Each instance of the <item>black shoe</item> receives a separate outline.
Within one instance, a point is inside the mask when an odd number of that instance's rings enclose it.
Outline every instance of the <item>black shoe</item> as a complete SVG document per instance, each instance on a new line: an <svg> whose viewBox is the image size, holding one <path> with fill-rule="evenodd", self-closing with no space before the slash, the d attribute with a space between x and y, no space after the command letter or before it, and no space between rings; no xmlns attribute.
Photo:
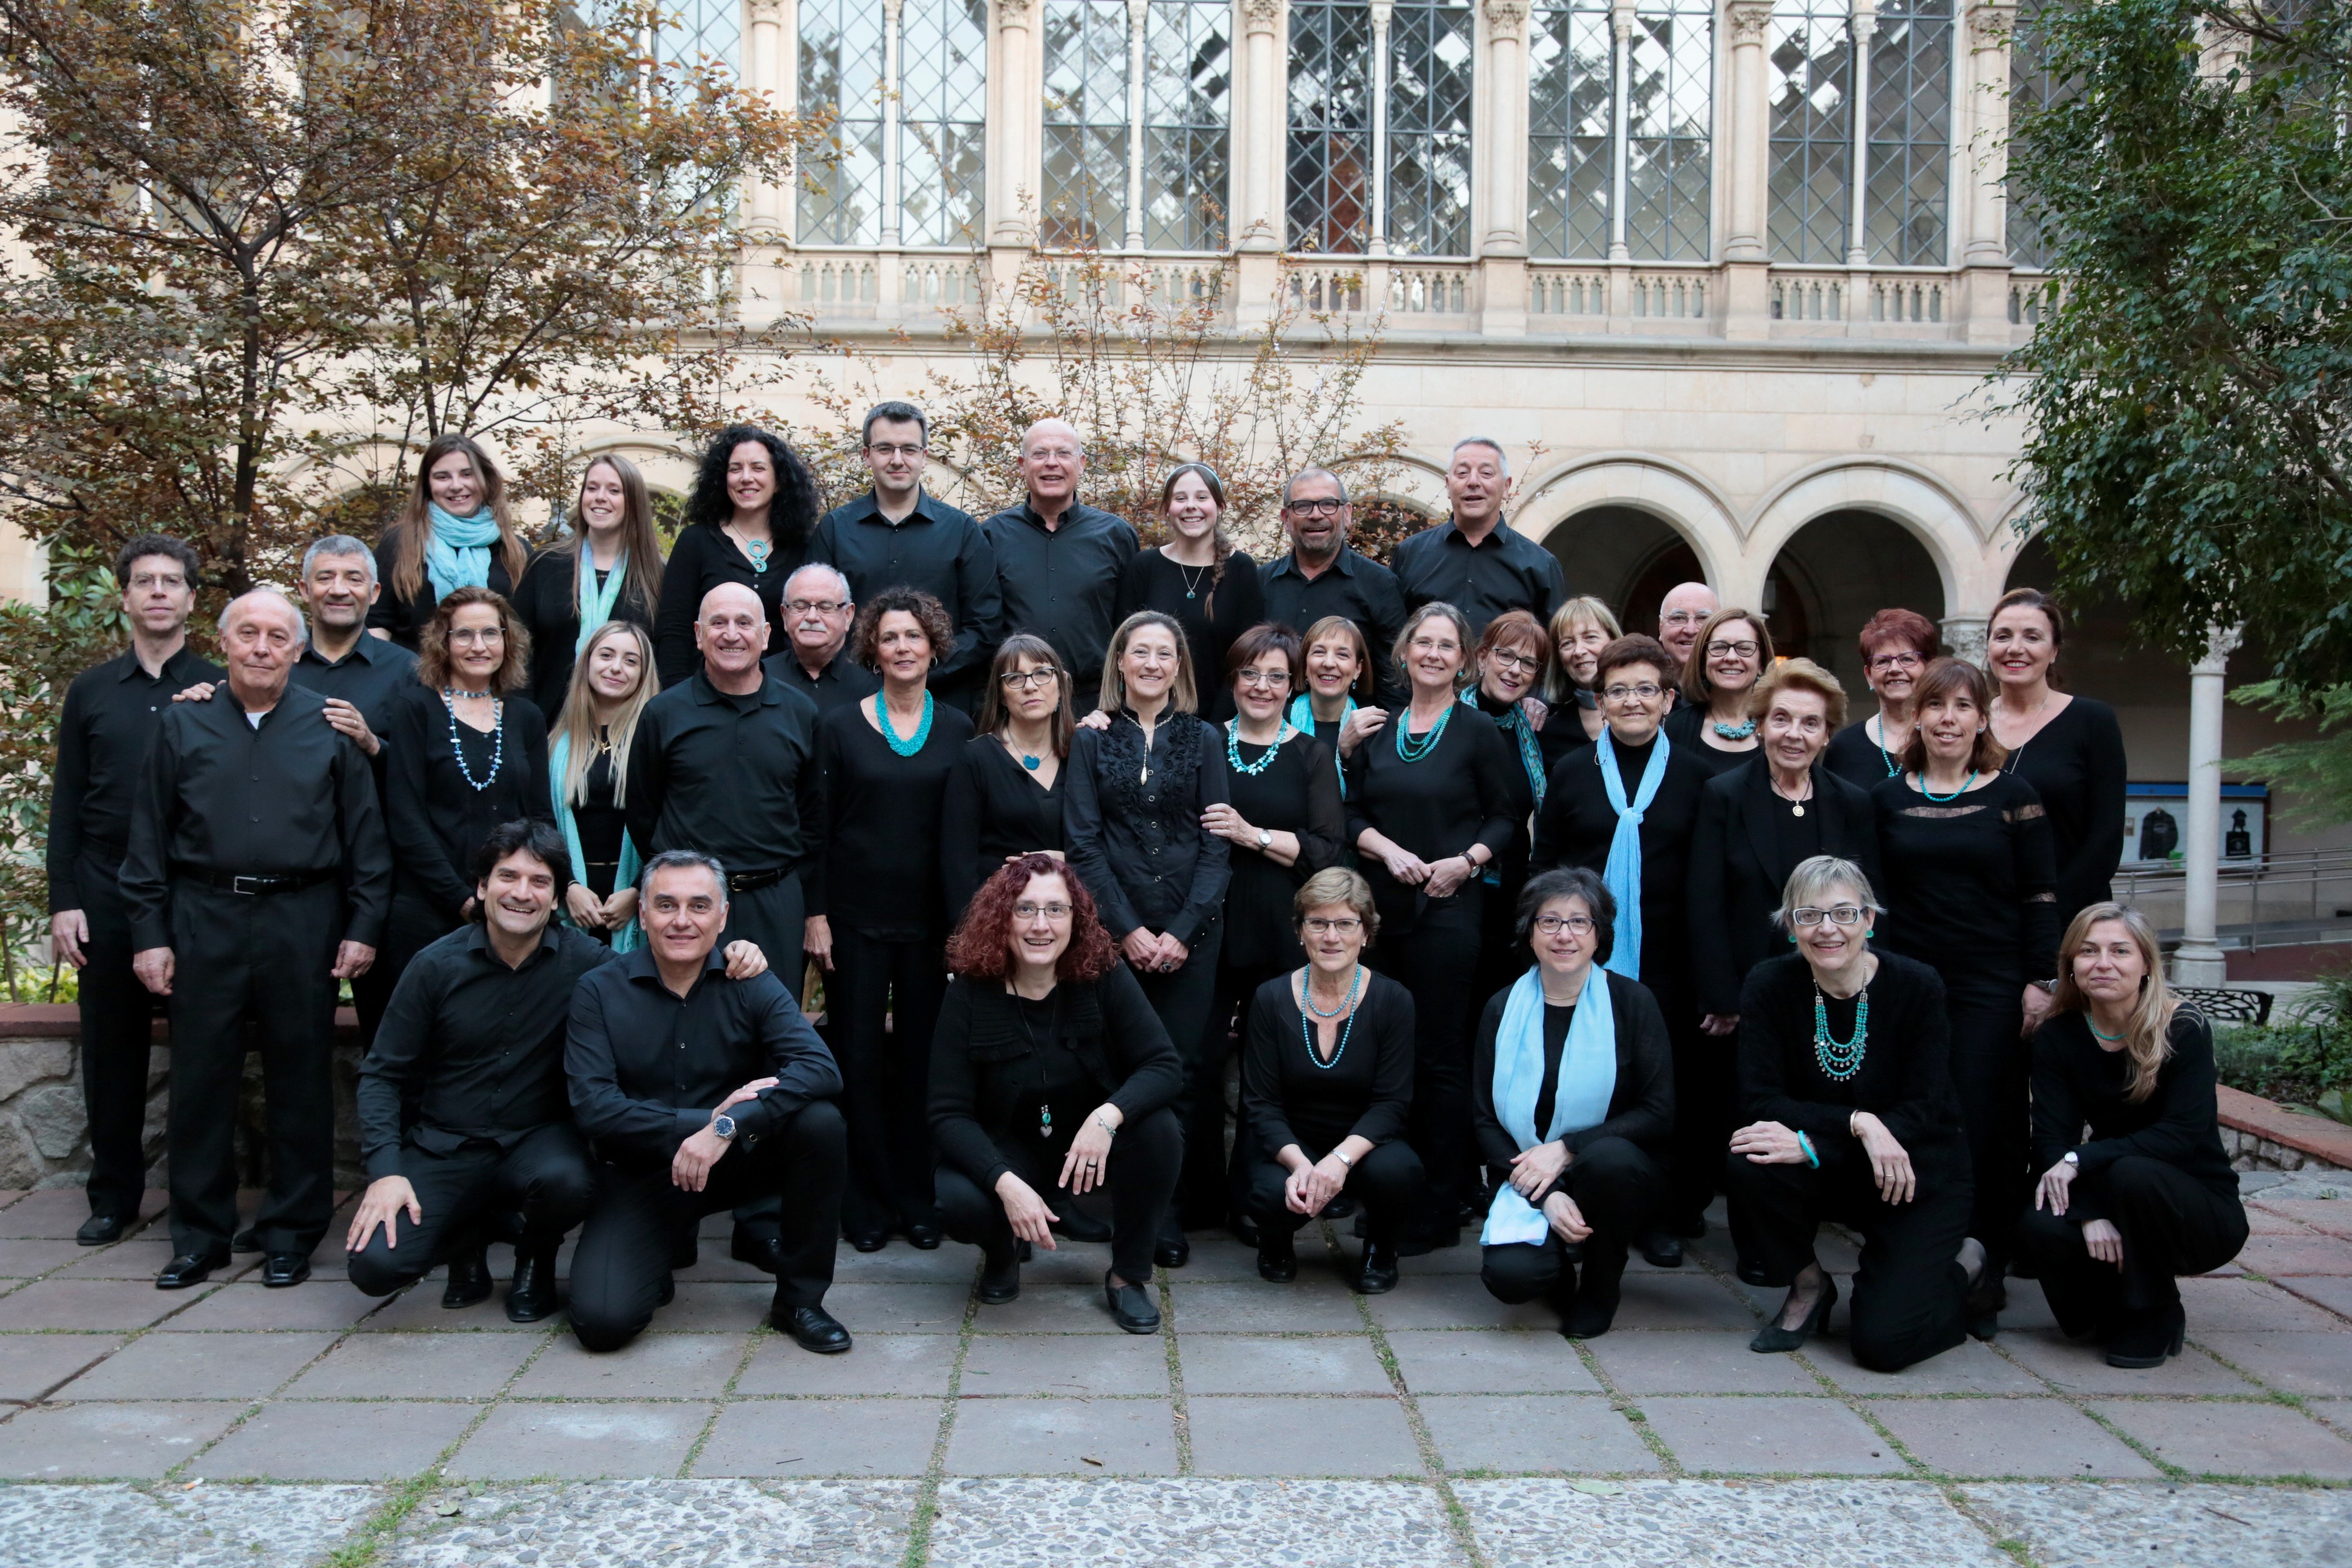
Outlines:
<svg viewBox="0 0 2352 1568"><path fill-rule="evenodd" d="M516 1267L504 1310L509 1321L520 1323L535 1322L550 1316L559 1309L555 1274L555 1247L534 1250L518 1249Z"/></svg>
<svg viewBox="0 0 2352 1568"><path fill-rule="evenodd" d="M1394 1247L1386 1244L1368 1241L1349 1283L1354 1292L1363 1295L1383 1294L1394 1289L1399 1281L1398 1256Z"/></svg>
<svg viewBox="0 0 2352 1568"><path fill-rule="evenodd" d="M906 1240L915 1248L926 1251L939 1249L944 1238L941 1226L927 1222L915 1222L908 1225L905 1229Z"/></svg>
<svg viewBox="0 0 2352 1568"><path fill-rule="evenodd" d="M2108 1364L2122 1369L2143 1370L2160 1367L2168 1357L2181 1353L2185 1336L2185 1312L2178 1304L2171 1309L2126 1313L2113 1336L2105 1358Z"/></svg>
<svg viewBox="0 0 2352 1568"><path fill-rule="evenodd" d="M1261 1233L1257 1221L1254 1216L1246 1215L1236 1215L1228 1221L1228 1227L1234 1237L1244 1247L1255 1248L1260 1244Z"/></svg>
<svg viewBox="0 0 2352 1568"><path fill-rule="evenodd" d="M110 1214L93 1213L79 1227L75 1239L80 1246L92 1247L107 1245L120 1239L126 1226L126 1222L121 1216Z"/></svg>
<svg viewBox="0 0 2352 1568"><path fill-rule="evenodd" d="M1343 1193L1333 1198L1327 1204L1323 1212L1325 1217L1335 1220L1352 1218L1360 1212L1360 1205L1357 1199Z"/></svg>
<svg viewBox="0 0 2352 1568"><path fill-rule="evenodd" d="M232 1252L237 1254L259 1253L264 1250L256 1228L249 1227L235 1234L231 1245Z"/></svg>
<svg viewBox="0 0 2352 1568"><path fill-rule="evenodd" d="M850 1232L847 1237L856 1250L863 1255L881 1251L887 1243L887 1230L876 1230Z"/></svg>
<svg viewBox="0 0 2352 1568"><path fill-rule="evenodd" d="M1157 1267L1171 1268L1183 1267L1189 1262L1190 1251L1189 1241L1180 1233L1172 1237L1163 1237L1154 1245L1153 1260Z"/></svg>
<svg viewBox="0 0 2352 1568"><path fill-rule="evenodd" d="M447 1258L447 1276L441 1304L445 1310L461 1310L470 1308L488 1299L494 1291L494 1282L488 1267L484 1245L478 1243Z"/></svg>
<svg viewBox="0 0 2352 1568"><path fill-rule="evenodd" d="M1741 1258L1736 1263L1736 1275L1742 1281L1752 1286L1765 1287L1769 1285L1769 1275L1763 1265L1751 1258Z"/></svg>
<svg viewBox="0 0 2352 1568"><path fill-rule="evenodd" d="M1685 1219L1669 1222L1664 1228L1674 1237L1685 1240L1703 1239L1708 1233L1708 1225L1703 1215Z"/></svg>
<svg viewBox="0 0 2352 1568"><path fill-rule="evenodd" d="M1009 1303L1017 1298L1020 1290L1021 1254L1017 1247L1009 1250L1002 1258L983 1253L983 1267L976 1293L982 1304L999 1305Z"/></svg>
<svg viewBox="0 0 2352 1568"><path fill-rule="evenodd" d="M184 1289L204 1282L214 1269L226 1267L231 1260L229 1253L225 1251L217 1253L189 1253L173 1256L156 1278L156 1288L164 1290Z"/></svg>
<svg viewBox="0 0 2352 1568"><path fill-rule="evenodd" d="M1286 1284L1296 1280L1297 1271L1294 1236L1287 1234L1280 1234L1270 1228L1261 1227L1256 1265L1261 1279L1271 1283Z"/></svg>
<svg viewBox="0 0 2352 1568"><path fill-rule="evenodd" d="M1562 1317L1561 1333L1573 1341L1600 1338L1611 1329L1620 1300L1626 1256L1621 1247L1606 1247L1589 1243L1588 1259L1580 1270L1575 1295Z"/></svg>
<svg viewBox="0 0 2352 1568"><path fill-rule="evenodd" d="M1779 1327L1778 1315L1752 1338L1749 1349L1759 1353L1770 1353L1794 1351L1802 1347L1811 1336L1824 1330L1832 1309L1839 1297L1834 1277L1825 1277L1824 1289L1801 1325L1794 1331Z"/></svg>
<svg viewBox="0 0 2352 1568"><path fill-rule="evenodd" d="M780 1237L763 1237L751 1233L737 1233L730 1242L730 1256L733 1259L748 1263L770 1275L777 1274L781 1268L782 1247Z"/></svg>
<svg viewBox="0 0 2352 1568"><path fill-rule="evenodd" d="M674 1272L693 1268L698 1261L698 1234L689 1227L682 1236L674 1239L667 1266ZM740 1258L746 1257L743 1248L748 1245L745 1234L738 1230L733 1240L734 1255Z"/></svg>
<svg viewBox="0 0 2352 1568"><path fill-rule="evenodd" d="M1681 1240L1666 1230L1662 1228L1650 1231L1638 1237L1636 1244L1645 1260L1654 1267L1664 1268L1681 1268L1684 1261L1684 1248Z"/></svg>
<svg viewBox="0 0 2352 1568"><path fill-rule="evenodd" d="M803 1350L821 1354L839 1354L852 1349L852 1337L844 1326L821 1307L772 1308L768 1319L771 1326L793 1338Z"/></svg>
<svg viewBox="0 0 2352 1568"><path fill-rule="evenodd" d="M1114 1286L1111 1282L1113 1276L1107 1273L1105 1280L1107 1304L1118 1326L1131 1334L1157 1333L1161 1322L1160 1315L1146 1287L1131 1283Z"/></svg>
<svg viewBox="0 0 2352 1568"><path fill-rule="evenodd" d="M2005 1302L2005 1289L2000 1280L1997 1279L1982 1279L1969 1290L1965 1305L1967 1332L1979 1342L1989 1341L1997 1336L2000 1330L1999 1314Z"/></svg>
<svg viewBox="0 0 2352 1568"><path fill-rule="evenodd" d="M674 1301L676 1294L676 1285L674 1276L666 1273L656 1299L656 1307L666 1307Z"/></svg>
<svg viewBox="0 0 2352 1568"><path fill-rule="evenodd" d="M266 1253L259 1281L267 1288L280 1289L298 1286L310 1279L311 1268L309 1254L301 1252L286 1251Z"/></svg>
<svg viewBox="0 0 2352 1568"><path fill-rule="evenodd" d="M1076 1242L1090 1244L1103 1244L1112 1240L1112 1228L1108 1223L1078 1210L1074 1205L1065 1203L1062 1207L1061 1217L1054 1222L1052 1227L1066 1238Z"/></svg>

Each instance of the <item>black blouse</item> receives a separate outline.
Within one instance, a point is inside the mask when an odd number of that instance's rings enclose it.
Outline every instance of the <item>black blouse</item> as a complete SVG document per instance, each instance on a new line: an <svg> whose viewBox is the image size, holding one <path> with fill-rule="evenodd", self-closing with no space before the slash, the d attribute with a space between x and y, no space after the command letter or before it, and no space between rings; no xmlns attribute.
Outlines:
<svg viewBox="0 0 2352 1568"><path fill-rule="evenodd" d="M1139 722L1124 709L1105 731L1079 728L1073 739L1064 816L1069 858L1098 906L1101 921L1118 940L1140 928L1169 932L1189 948L1197 944L1221 912L1230 877L1229 843L1201 826L1201 814L1212 804L1229 803L1229 782L1221 731L1192 715L1163 710L1147 750Z"/></svg>
<svg viewBox="0 0 2352 1568"><path fill-rule="evenodd" d="M1411 719L1408 708L1392 711L1385 726L1359 743L1348 764L1347 843L1356 847L1365 829L1376 830L1408 851L1430 862L1465 853L1477 844L1497 858L1507 849L1533 802L1520 762L1488 719L1456 703L1431 752L1409 763L1398 754L1398 735ZM1394 881L1377 855L1360 854L1360 868L1370 885L1381 917L1383 942L1407 936L1431 910L1425 890Z"/></svg>
<svg viewBox="0 0 2352 1568"><path fill-rule="evenodd" d="M946 908L950 921L959 920L975 892L1012 855L1064 848L1064 784L1069 774L1069 760L1062 758L1051 787L1042 786L1034 774L1014 759L996 735L976 735L966 742L949 775L943 797L940 849Z"/></svg>
<svg viewBox="0 0 2352 1568"><path fill-rule="evenodd" d="M1906 778L1885 779L1875 789L1885 887L1879 893L1888 910L1878 925L1881 946L1934 965L1953 994L1990 1001L2014 996L2028 982L2056 974L2057 918L2047 814L2029 784L2011 774L1998 774L1983 786L1946 801L1930 801Z"/></svg>
<svg viewBox="0 0 2352 1568"><path fill-rule="evenodd" d="M1565 1134L1561 1140L1572 1156L1601 1138L1620 1137L1653 1152L1662 1150L1672 1129L1675 1109L1671 1047L1663 1014L1652 992L1641 983L1596 968L1587 982L1606 981L1614 1021L1616 1075L1606 1118L1592 1127ZM1501 1126L1494 1100L1496 1041L1510 992L1507 987L1488 999L1475 1037L1470 1081L1474 1136L1495 1184L1507 1183L1512 1158L1522 1151L1515 1138ZM1538 1135L1549 1126L1567 1033L1574 1009L1546 1007L1546 1070L1534 1119Z"/></svg>
<svg viewBox="0 0 2352 1568"><path fill-rule="evenodd" d="M381 595L366 615L367 628L385 631L393 641L414 653L417 649L419 635L449 589L435 584L427 570L415 596L404 598L394 587L394 566L400 552L404 525L394 522L385 529L375 550ZM507 567L505 552L496 543L490 549L487 587L511 601L515 585ZM525 575L529 575L527 552Z"/></svg>
<svg viewBox="0 0 2352 1568"><path fill-rule="evenodd" d="M572 807L573 822L580 840L583 865L576 868L580 878L601 899L609 898L614 890L625 832L625 811L614 804L615 775L610 752L601 750L592 761L583 782L583 799Z"/></svg>
<svg viewBox="0 0 2352 1568"><path fill-rule="evenodd" d="M1900 775L1900 753L1890 753L1870 736L1868 719L1850 723L1833 733L1823 754L1822 765L1868 793L1887 778Z"/></svg>
<svg viewBox="0 0 2352 1568"><path fill-rule="evenodd" d="M1661 728L1668 738L1700 764L1711 779L1734 770L1761 755L1761 745L1739 751L1727 751L1709 744L1705 737L1708 718L1704 704L1678 704L1664 720Z"/></svg>
<svg viewBox="0 0 2352 1568"><path fill-rule="evenodd" d="M2057 923L2061 931L2083 907L2112 898L2112 881L2123 852L2126 764L2120 728L2113 708L2096 700L2077 695L2034 736L2007 758L2003 770L2030 784L2047 812L2055 864Z"/></svg>
<svg viewBox="0 0 2352 1568"><path fill-rule="evenodd" d="M1339 863L1345 824L1337 775L1328 748L1311 737L1293 731L1263 772L1253 774L1229 766L1236 751L1245 767L1258 763L1269 748L1236 742L1227 751L1231 804L1245 822L1263 830L1293 832L1300 840L1299 858L1287 868L1276 862L1249 844L1229 844L1231 879L1225 900L1225 927L1220 962L1238 967L1295 966L1306 961L1292 921L1292 902L1297 889L1317 872Z"/></svg>
<svg viewBox="0 0 2352 1568"><path fill-rule="evenodd" d="M694 629L704 596L716 586L733 582L751 588L767 609L770 627L769 653L785 651L789 643L781 605L784 584L804 561L807 540L775 537L764 570L756 570L734 540L718 526L697 521L681 530L671 549L664 574L655 635L657 669L664 687L674 685L690 677L702 662L695 645Z"/></svg>
<svg viewBox="0 0 2352 1568"><path fill-rule="evenodd" d="M477 890L472 873L473 856L496 826L527 817L551 824L553 816L545 725L537 707L525 697L509 695L500 703L500 733L486 732L460 721L454 726L457 744L464 748L464 770L453 747L451 714L440 692L418 685L403 692L398 700L387 768L385 814L395 858L396 888L426 900L452 921ZM466 775L487 785L478 791Z"/></svg>
<svg viewBox="0 0 2352 1568"><path fill-rule="evenodd" d="M1119 622L1139 610L1156 610L1174 617L1182 628L1203 713L1217 721L1234 711L1231 689L1223 676L1226 652L1243 632L1265 620L1265 598L1258 568L1248 554L1236 551L1228 557L1223 577L1211 587L1211 568L1181 566L1156 548L1139 551L1129 559L1121 574L1115 612Z"/></svg>
<svg viewBox="0 0 2352 1568"><path fill-rule="evenodd" d="M2074 1149L2084 1177L2098 1175L2125 1155L2147 1156L2171 1164L2219 1196L2235 1198L2240 1186L2218 1132L2217 1076L2209 1026L2193 1005L2177 1010L2168 1035L2170 1055L2158 1069L2156 1088L2147 1100L2136 1102L2126 1098L2132 1074L2126 1051L2102 1049L2082 1013L2055 1014L2037 1030L2032 1044L2033 1170L2042 1172ZM2067 1218L2079 1220L2105 1217L2090 1192L2078 1183L2070 1195Z"/></svg>
<svg viewBox="0 0 2352 1568"><path fill-rule="evenodd" d="M947 923L939 866L942 812L948 779L973 732L971 719L943 701L932 700L931 729L913 756L900 756L868 721L876 699L837 707L818 721L815 734L816 795L812 816L810 869L804 880L806 912L880 940L912 941L943 934Z"/></svg>
<svg viewBox="0 0 2352 1568"><path fill-rule="evenodd" d="M1614 741L1612 746L1626 800L1635 798L1654 746L1669 746L1664 778L1638 828L1643 854L1643 939L1641 973L1657 992L1686 969L1688 958L1685 912L1689 854L1701 792L1710 777L1690 752L1658 735L1638 749ZM1564 866L1581 866L1598 874L1604 871L1618 819L1601 779L1596 743L1590 742L1570 752L1553 770L1543 811L1538 816L1530 873ZM1679 1006L1687 999L1669 990L1666 1000Z"/></svg>
<svg viewBox="0 0 2352 1568"><path fill-rule="evenodd" d="M535 557L512 597L514 610L531 637L530 670L527 692L551 723L560 718L568 691L582 629L574 577L575 552L568 547L542 552ZM651 632L655 624L652 610L630 583L625 583L614 605L612 618L634 623ZM601 589L608 574L597 573L590 566Z"/></svg>
<svg viewBox="0 0 2352 1568"><path fill-rule="evenodd" d="M1321 1157L1350 1135L1361 1136L1376 1146L1403 1137L1413 1094L1415 1010L1411 994L1395 980L1364 970L1364 989L1352 1020L1340 1023L1348 1043L1329 1063L1312 1058L1288 973L1265 982L1251 999L1241 1066L1243 1121L1255 1139L1259 1157L1271 1163L1283 1147L1296 1143L1313 1159Z"/></svg>

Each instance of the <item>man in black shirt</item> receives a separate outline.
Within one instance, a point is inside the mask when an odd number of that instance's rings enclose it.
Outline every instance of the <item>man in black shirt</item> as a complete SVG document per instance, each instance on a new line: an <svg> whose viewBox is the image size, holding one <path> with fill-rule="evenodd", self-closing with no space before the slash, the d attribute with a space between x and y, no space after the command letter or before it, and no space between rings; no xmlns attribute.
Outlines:
<svg viewBox="0 0 2352 1568"><path fill-rule="evenodd" d="M192 1287L226 1261L236 1212L232 1137L250 1015L263 1059L270 1182L255 1225L267 1286L300 1284L333 1209L331 1044L338 981L360 975L373 961L390 901L391 858L367 759L355 742L323 720L324 698L289 687L289 672L306 638L300 612L275 590L257 590L231 603L221 620L227 679L205 700L175 704L160 717L140 781L120 883L131 917L134 972L149 991L170 997L173 1046L167 1132L173 1256L156 1279L161 1289Z"/></svg>
<svg viewBox="0 0 2352 1568"><path fill-rule="evenodd" d="M1028 491L1024 504L992 515L982 526L995 554L1003 606L1003 631L1038 634L1054 647L1069 674L1076 712L1093 707L1105 656L1117 624L1116 605L1122 572L1140 545L1136 529L1124 520L1076 500L1085 458L1076 428L1060 418L1037 421L1023 437L1019 467Z"/></svg>
<svg viewBox="0 0 2352 1568"><path fill-rule="evenodd" d="M195 552L179 540L151 534L135 537L119 554L114 567L131 635L131 648L79 675L68 689L60 718L46 857L53 944L59 958L78 970L83 1096L93 1158L86 1188L91 1213L76 1237L85 1247L114 1242L139 1211L146 1166L143 1137L154 999L133 975L130 919L118 887L140 767L158 721L176 690L218 679L223 672L188 648L185 635L200 563Z"/></svg>
<svg viewBox="0 0 2352 1568"><path fill-rule="evenodd" d="M1488 622L1509 609L1527 610L1545 626L1567 596L1564 574L1557 556L1517 532L1501 516L1512 485L1500 445L1486 437L1468 437L1455 444L1446 479L1452 519L1405 540L1393 553L1393 565L1410 611L1433 600L1451 603L1468 619L1473 638L1481 635Z"/></svg>
<svg viewBox="0 0 2352 1568"><path fill-rule="evenodd" d="M993 549L975 519L929 495L921 485L928 456L928 421L915 405L891 400L876 405L865 418L861 456L875 482L867 493L826 513L812 535L806 560L837 567L850 584L850 597L866 600L891 587L909 587L930 594L943 605L958 635L931 674L931 691L969 713L973 710L998 633L1001 602Z"/></svg>
<svg viewBox="0 0 2352 1568"><path fill-rule="evenodd" d="M784 585L782 605L790 644L786 649L767 655L761 667L770 677L813 700L821 716L835 707L870 696L879 689L879 678L851 658L845 647L856 611L848 579L831 565L811 564L798 569Z"/></svg>
<svg viewBox="0 0 2352 1568"><path fill-rule="evenodd" d="M572 1110L604 1163L596 1203L585 1224L572 1264L570 1311L575 1335L589 1351L616 1350L637 1335L675 1292L669 1268L678 1244L708 1213L782 1196L781 1253L769 1322L809 1351L833 1354L850 1349L850 1334L822 1305L832 1280L846 1165L845 1125L835 1101L843 1085L835 1061L774 975L732 981L714 950L729 912L723 868L705 854L674 851L654 855L644 868L640 910L647 944L583 978L573 996L566 1060Z"/></svg>
<svg viewBox="0 0 2352 1568"><path fill-rule="evenodd" d="M1310 467L1292 477L1286 488L1282 520L1293 551L1262 568L1266 618L1304 634L1314 623L1329 616L1342 616L1358 626L1371 652L1379 706L1394 710L1408 700L1407 687L1391 655L1406 615L1402 593L1393 572L1352 550L1347 542L1353 517L1343 482L1328 470Z"/></svg>

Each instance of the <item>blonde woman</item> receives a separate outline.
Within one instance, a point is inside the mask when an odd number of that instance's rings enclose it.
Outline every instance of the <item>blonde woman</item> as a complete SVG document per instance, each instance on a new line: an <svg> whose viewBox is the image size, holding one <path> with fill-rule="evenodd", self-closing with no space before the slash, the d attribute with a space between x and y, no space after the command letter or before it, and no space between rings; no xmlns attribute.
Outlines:
<svg viewBox="0 0 2352 1568"><path fill-rule="evenodd" d="M376 548L378 574L384 590L366 616L369 631L418 652L425 626L447 595L462 587L484 588L507 598L524 576L530 554L512 524L503 475L485 450L469 437L451 431L433 439L420 458L415 480Z"/></svg>
<svg viewBox="0 0 2352 1568"><path fill-rule="evenodd" d="M2216 1076L2210 1029L2202 1016L2172 995L2162 974L2157 937L2142 914L2113 902L2098 902L2074 916L2060 943L2060 975L2052 1015L2033 1037L2032 1094L2034 1163L2044 1171L2017 1233L2018 1252L2036 1271L2055 1318L2069 1336L2095 1335L2105 1342L2110 1366L2153 1369L2181 1349L2186 1321L2175 1277L2207 1273L2234 1258L2249 1234L2236 1179L2218 1134Z"/></svg>
<svg viewBox="0 0 2352 1568"><path fill-rule="evenodd" d="M656 691L653 644L647 628L633 621L613 620L591 630L580 665L582 679L572 681L550 743L549 767L555 818L579 878L565 893L567 922L596 935L607 935L615 951L631 952L642 939L635 918L642 849L630 839L625 826L628 758L638 719Z"/></svg>
<svg viewBox="0 0 2352 1568"><path fill-rule="evenodd" d="M576 662L586 653L589 639L611 621L628 621L650 629L654 626L665 563L648 487L636 465L617 455L604 455L587 464L571 514L571 530L563 540L535 555L514 595L515 610L533 637L529 693L545 714L562 713Z"/></svg>
<svg viewBox="0 0 2352 1568"><path fill-rule="evenodd" d="M1572 704L1587 742L1597 737L1605 721L1594 687L1597 679L1599 651L1622 636L1620 623L1603 602L1588 595L1569 600L1551 616L1548 628L1555 657L1547 672L1543 696L1555 716Z"/></svg>

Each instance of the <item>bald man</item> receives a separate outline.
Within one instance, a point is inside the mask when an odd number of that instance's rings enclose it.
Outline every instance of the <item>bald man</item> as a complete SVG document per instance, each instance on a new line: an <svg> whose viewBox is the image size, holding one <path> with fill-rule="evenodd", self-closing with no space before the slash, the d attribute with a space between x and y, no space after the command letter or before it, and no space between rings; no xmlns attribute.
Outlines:
<svg viewBox="0 0 2352 1568"><path fill-rule="evenodd" d="M308 642L303 616L282 594L261 589L233 601L220 619L220 652L228 675L205 700L175 703L161 715L142 767L120 883L130 919L133 973L149 992L168 998L173 1043L167 1131L173 1255L156 1279L159 1289L193 1287L228 1261L236 1213L233 1138L250 1018L264 1066L268 1183L254 1227L266 1287L299 1285L333 1210L331 1040L338 984L371 967L390 904L391 857L369 760L356 741L325 720L328 698L289 684L290 670Z"/></svg>
<svg viewBox="0 0 2352 1568"><path fill-rule="evenodd" d="M1676 669L1670 673L1670 684L1679 679L1704 623L1720 605L1715 592L1703 583L1688 582L1675 585L1661 600L1658 623L1658 637L1678 660Z"/></svg>
<svg viewBox="0 0 2352 1568"><path fill-rule="evenodd" d="M1063 419L1048 418L1033 425L1023 436L1017 468L1028 494L1023 505L997 513L982 525L994 553L1002 603L1003 634L1027 632L1043 637L1055 647L1068 674L1079 712L1092 708L1109 640L1116 628L1116 601L1122 573L1139 547L1138 530L1125 520L1076 500L1086 459L1078 432Z"/></svg>

